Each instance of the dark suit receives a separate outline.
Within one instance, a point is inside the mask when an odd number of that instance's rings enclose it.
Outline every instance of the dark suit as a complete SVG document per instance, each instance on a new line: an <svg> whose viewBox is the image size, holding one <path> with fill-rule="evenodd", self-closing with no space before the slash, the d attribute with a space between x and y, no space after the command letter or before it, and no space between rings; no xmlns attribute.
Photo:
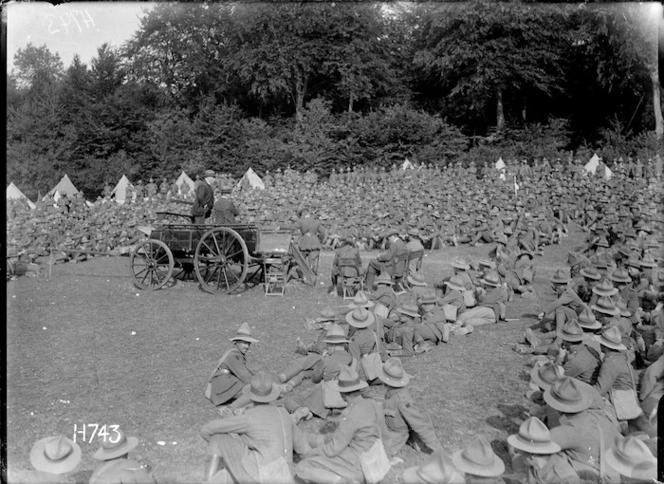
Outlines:
<svg viewBox="0 0 664 484"><path fill-rule="evenodd" d="M408 253L407 247L403 240L396 238L390 245L389 250L381 254L375 259L370 261L367 268L366 279L366 288L370 291L372 290L375 278L380 272L385 271L394 277L395 273L395 266L397 257Z"/></svg>

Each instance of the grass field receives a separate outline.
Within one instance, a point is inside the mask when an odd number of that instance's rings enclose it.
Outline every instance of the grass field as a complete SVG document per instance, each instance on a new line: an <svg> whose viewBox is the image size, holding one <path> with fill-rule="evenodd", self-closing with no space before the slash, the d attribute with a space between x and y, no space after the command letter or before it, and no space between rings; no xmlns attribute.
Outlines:
<svg viewBox="0 0 664 484"><path fill-rule="evenodd" d="M322 253L319 269L321 281L315 289L295 282L283 297L265 296L260 285L236 296L212 295L200 291L195 282L180 282L169 288L153 292L139 291L133 285L127 257L99 258L80 264L54 265L52 277L22 278L7 283L7 418L9 471L29 467L29 449L37 439L57 433L72 437L75 429L90 424L120 425L127 435L138 436L141 442L131 456L150 465L158 483L196 483L202 479L206 447L197 432L206 421L216 418L216 411L203 395L207 377L239 325L246 320L261 343L253 345L248 355L249 368L276 374L294 358L295 338L300 335L305 341L315 336L303 328L305 317L314 318L322 308L343 305L342 299L327 295L332 253ZM542 303L553 298L548 281L556 267L564 267L567 252L581 238L578 233L545 250L545 255L535 258L537 299L523 300L517 297L508 306L507 317L521 320L478 328L471 335L451 338L450 343L418 357L403 360L405 369L414 376L410 386L413 397L430 413L439 439L448 451L456 450L480 433L488 437L501 457L506 457L505 436L518 430L519 423L525 418L529 357L517 355L510 347L534 321ZM492 245L447 249L427 253L422 270L430 285L446 270L446 264L459 255L485 257ZM89 442L91 426L88 431L76 478L86 482L95 466L92 456L100 442ZM408 448L401 453L405 463L394 468L386 481L398 483L404 467L422 461L425 457ZM324 422L311 421L301 424L313 430ZM374 254L362 254L365 265Z"/></svg>

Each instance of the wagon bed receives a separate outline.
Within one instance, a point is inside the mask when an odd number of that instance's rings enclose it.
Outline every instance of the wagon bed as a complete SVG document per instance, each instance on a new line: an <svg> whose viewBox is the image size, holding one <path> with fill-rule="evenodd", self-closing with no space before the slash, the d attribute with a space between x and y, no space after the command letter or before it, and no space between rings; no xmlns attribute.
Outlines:
<svg viewBox="0 0 664 484"><path fill-rule="evenodd" d="M260 230L257 226L249 224L210 225L200 224L160 224L146 231L147 238L142 241L131 254L130 265L135 284L142 289L161 289L172 279L176 268L185 273L194 274L200 283L202 289L211 293L231 293L240 287L247 279L248 273L252 279L260 274L265 265L266 260L287 257L290 249L291 235L288 231Z"/></svg>

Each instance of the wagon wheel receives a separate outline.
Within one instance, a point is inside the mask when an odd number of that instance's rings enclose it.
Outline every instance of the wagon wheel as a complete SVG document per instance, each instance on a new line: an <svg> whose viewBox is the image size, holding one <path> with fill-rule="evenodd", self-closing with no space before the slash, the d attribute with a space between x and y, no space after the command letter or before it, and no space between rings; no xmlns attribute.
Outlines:
<svg viewBox="0 0 664 484"><path fill-rule="evenodd" d="M142 289L154 290L159 289L167 283L173 274L174 264L174 258L171 251L166 244L158 240L152 239L147 239L139 244L131 254L130 261L131 270L134 277L134 282L136 286Z"/></svg>
<svg viewBox="0 0 664 484"><path fill-rule="evenodd" d="M206 232L201 238L196 248L194 258L194 270L203 290L212 293L224 292L229 293L236 289L244 280L247 274L249 257L248 249L244 240L237 232L229 228L221 227Z"/></svg>

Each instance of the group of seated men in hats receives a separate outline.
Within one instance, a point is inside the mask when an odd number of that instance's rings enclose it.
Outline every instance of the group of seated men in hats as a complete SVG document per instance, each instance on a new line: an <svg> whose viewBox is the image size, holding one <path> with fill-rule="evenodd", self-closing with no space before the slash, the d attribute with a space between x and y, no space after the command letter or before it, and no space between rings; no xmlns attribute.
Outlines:
<svg viewBox="0 0 664 484"><path fill-rule="evenodd" d="M513 239L497 245L480 264L455 259L450 275L428 287L419 273L412 273L406 299L400 302L391 288L394 280L384 271L378 273L372 285L357 293L346 310L325 310L306 326L319 332L312 342L297 340L296 351L302 357L273 378L263 373L245 378L241 392L219 409L222 417L202 428L210 457L209 482L239 482L235 476L249 476L259 482L266 472L293 478L297 482L365 482L371 472L362 462L380 463L384 453L388 469L399 463L399 452L405 444L431 454L423 464L403 470L402 482L604 482L642 482L656 477L657 405L664 391L664 274L661 253L649 246L648 233L640 233L641 240L624 246L618 241L606 251L580 249L569 254L570 271L556 270L550 281L556 298L541 309L536 326L528 329L516 352L533 355L529 396L533 406L517 432L507 438L510 462L507 467L484 436L479 436L462 449L446 453L429 416L407 392L410 379L399 358L425 352L455 334L469 334L469 328L505 319L505 307L515 294L529 295L520 278L513 288L507 281L510 270L530 274L530 285L536 272L531 252L519 241L518 230ZM261 424L251 405L236 407L233 403L247 398L261 406L280 400L280 418L287 423L270 443L261 440ZM314 418L333 419L341 413L336 431L325 434L304 431L298 423ZM474 308L466 308L468 290L476 300ZM633 409L623 402L632 389ZM305 391L297 388L304 380L311 380ZM380 255L375 266L384 270ZM596 239L593 226L588 243ZM238 331L247 338L247 326ZM611 260L606 267L596 261Z"/></svg>

